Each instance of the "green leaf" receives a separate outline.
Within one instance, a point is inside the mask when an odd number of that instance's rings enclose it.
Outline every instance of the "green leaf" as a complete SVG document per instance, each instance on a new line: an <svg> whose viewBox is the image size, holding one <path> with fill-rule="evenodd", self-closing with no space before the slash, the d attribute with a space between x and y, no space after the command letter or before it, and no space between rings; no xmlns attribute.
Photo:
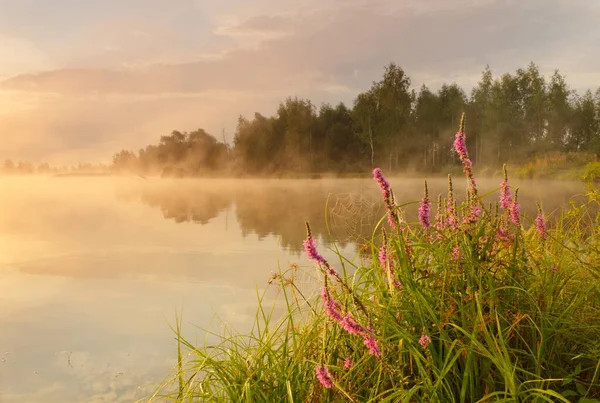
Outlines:
<svg viewBox="0 0 600 403"><path fill-rule="evenodd" d="M293 390L292 392L291 384L289 380L286 380L286 384L287 392L289 400L290 403L294 403Z"/></svg>
<svg viewBox="0 0 600 403"><path fill-rule="evenodd" d="M576 388L579 394L583 396L585 396L587 393L587 389L582 385L578 383L576 384Z"/></svg>

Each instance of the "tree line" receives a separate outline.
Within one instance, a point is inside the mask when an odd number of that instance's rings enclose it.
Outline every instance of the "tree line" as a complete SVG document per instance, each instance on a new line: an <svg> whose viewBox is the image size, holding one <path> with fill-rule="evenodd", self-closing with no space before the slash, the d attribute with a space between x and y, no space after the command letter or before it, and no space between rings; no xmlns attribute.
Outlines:
<svg viewBox="0 0 600 403"><path fill-rule="evenodd" d="M557 71L549 78L543 77L533 62L526 68L494 78L489 67L484 70L480 80L469 95L455 83L442 85L439 90L433 91L423 84L418 91L411 89L411 80L400 67L392 63L386 66L382 80L373 83L370 89L358 95L350 109L341 103L336 106L324 104L317 110L309 100L287 98L278 108L276 115L268 118L256 113L252 120L239 118L232 154L247 172L294 171L359 171L376 166L381 166L393 171L411 168L434 173L458 162L452 151L452 143L462 112L466 112L468 148L475 163L498 166L505 162L520 162L552 152L586 152L600 155L600 90L593 94L589 89L582 96L570 89L562 75Z"/></svg>
<svg viewBox="0 0 600 403"><path fill-rule="evenodd" d="M6 159L4 162L0 162L0 174L9 175L29 175L33 174L50 175L104 174L111 172L111 166L104 164L100 164L80 163L76 165L63 165L59 166L51 165L45 162L36 164L26 161L14 161L10 159Z"/></svg>
<svg viewBox="0 0 600 403"><path fill-rule="evenodd" d="M383 77L357 96L350 107L343 103L315 105L308 99L289 97L281 102L275 114L269 117L256 113L250 118L239 116L232 144L219 140L202 129L190 132L175 131L160 137L158 144L149 145L137 151L122 150L113 156L111 170L170 176L197 176L219 172L254 175L296 173L340 172L362 172L375 166L385 167L389 171L414 170L426 172L438 172L458 162L450 149L462 112L467 114L467 145L474 163L494 167L506 162L520 163L550 153L589 153L600 156L600 89L593 93L590 89L581 95L569 87L564 76L557 70L549 77L544 77L534 63L510 73L494 77L489 67L484 70L479 81L469 93L455 83L442 85L436 92L423 84L418 90L413 88L411 79L398 64L391 63L384 68Z"/></svg>

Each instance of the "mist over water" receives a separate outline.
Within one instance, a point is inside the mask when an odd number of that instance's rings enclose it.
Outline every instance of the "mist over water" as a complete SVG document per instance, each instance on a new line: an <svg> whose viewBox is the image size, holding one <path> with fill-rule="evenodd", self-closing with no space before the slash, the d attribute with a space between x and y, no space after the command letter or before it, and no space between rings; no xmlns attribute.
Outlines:
<svg viewBox="0 0 600 403"><path fill-rule="evenodd" d="M168 324L174 324L176 311L183 309L184 333L201 344L206 334L197 327L219 329L215 315L241 331L250 324L256 308L256 288L265 289L271 272L297 262L309 274L313 268L301 253L305 221L309 221L323 247L334 241L350 259L356 256L356 243L371 236L373 227L385 213L376 184L368 179L278 180L188 179L175 180L130 178L0 178L0 338L0 402L129 402L147 395L175 363L176 344ZM524 214L533 216L539 199L548 213L568 203L572 196L586 192L580 183L541 181L515 182ZM422 178L390 178L399 204L422 198ZM436 201L438 193L446 194L446 179L428 180L431 200ZM498 187L500 181L481 179L479 185L481 195ZM416 221L417 203L406 207L407 221ZM455 194L464 195L465 181L455 181ZM484 200L496 201L497 193Z"/></svg>

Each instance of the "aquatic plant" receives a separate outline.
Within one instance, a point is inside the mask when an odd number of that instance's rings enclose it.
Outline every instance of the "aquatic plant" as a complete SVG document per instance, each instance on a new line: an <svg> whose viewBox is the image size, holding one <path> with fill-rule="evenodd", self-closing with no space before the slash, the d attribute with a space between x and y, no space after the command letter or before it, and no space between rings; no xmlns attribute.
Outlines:
<svg viewBox="0 0 600 403"><path fill-rule="evenodd" d="M427 181L425 181L424 188L424 196L420 203L419 208L419 221L422 226L427 229L431 226L430 221L430 213L431 203L429 200L428 190L427 185Z"/></svg>
<svg viewBox="0 0 600 403"><path fill-rule="evenodd" d="M546 219L544 214L543 213L541 206L538 201L537 205L538 211L538 213L535 220L536 226L536 228L542 240L544 240L547 238Z"/></svg>
<svg viewBox="0 0 600 403"><path fill-rule="evenodd" d="M465 121L465 114L463 113L461 118L459 130L455 136L454 144L453 142L454 149L463 165L463 170L465 173L470 185L470 189L471 193L475 196L477 195L476 182L472 170L472 162L469 157L467 148L466 143L466 135L464 131Z"/></svg>
<svg viewBox="0 0 600 403"><path fill-rule="evenodd" d="M323 387L327 388L331 388L333 387L333 383L331 379L331 376L326 366L324 365L318 365L315 370L317 378Z"/></svg>
<svg viewBox="0 0 600 403"><path fill-rule="evenodd" d="M503 165L504 179L500 185L500 207L505 210L509 208L512 202L512 197L510 191L510 187L508 184L508 177L507 168L505 164Z"/></svg>
<svg viewBox="0 0 600 403"><path fill-rule="evenodd" d="M398 224L397 207L394 200L393 193L389 184L389 183L384 176L380 168L375 168L373 171L373 176L379 185L383 198L385 204L388 211L388 223L393 229L397 229Z"/></svg>

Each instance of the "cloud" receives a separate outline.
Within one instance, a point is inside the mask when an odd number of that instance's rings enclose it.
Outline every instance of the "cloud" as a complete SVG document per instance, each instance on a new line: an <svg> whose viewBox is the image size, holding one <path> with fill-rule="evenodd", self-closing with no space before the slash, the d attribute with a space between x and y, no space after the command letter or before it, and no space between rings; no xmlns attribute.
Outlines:
<svg viewBox="0 0 600 403"><path fill-rule="evenodd" d="M501 68L522 66L532 60L542 63L549 59L555 62L554 54L588 54L595 42L586 40L586 33L593 29L600 14L597 9L581 3L575 6L558 1L552 3L530 2L520 7L513 1L498 1L479 4L463 1L462 6L448 10L432 8L418 11L410 8L398 9L392 13L381 3L377 5L358 3L336 9L327 8L293 16L258 15L216 31L224 35L253 35L266 36L255 49L236 49L222 53L219 58L181 63L157 64L137 69L120 70L100 69L63 69L14 77L1 84L3 88L10 89L72 93L102 92L113 93L198 92L210 90L246 91L305 88L329 85L365 85L378 76L385 62L396 61L412 76L435 74L444 77L456 77L457 72L469 74L481 71L486 64ZM355 77L356 69L362 73Z"/></svg>
<svg viewBox="0 0 600 403"><path fill-rule="evenodd" d="M220 27L216 33L221 35L240 36L246 36L279 37L289 33L290 23L289 19L283 16L279 16L259 15L245 20L240 23L229 26Z"/></svg>
<svg viewBox="0 0 600 403"><path fill-rule="evenodd" d="M50 57L46 54L30 40L24 38L12 36L0 35L0 70L0 77L10 75L14 75L26 70L47 70L55 67Z"/></svg>

